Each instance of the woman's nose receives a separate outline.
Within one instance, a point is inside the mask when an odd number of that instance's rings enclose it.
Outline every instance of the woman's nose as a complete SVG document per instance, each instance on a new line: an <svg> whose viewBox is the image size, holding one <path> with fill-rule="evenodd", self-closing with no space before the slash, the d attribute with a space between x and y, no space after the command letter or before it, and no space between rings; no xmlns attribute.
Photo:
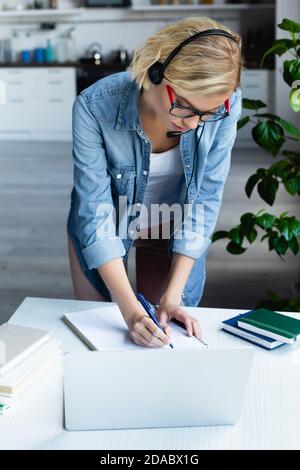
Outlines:
<svg viewBox="0 0 300 470"><path fill-rule="evenodd" d="M183 120L184 124L184 126L190 128L190 129L194 129L198 126L199 122L199 116L192 116L194 117L186 118Z"/></svg>

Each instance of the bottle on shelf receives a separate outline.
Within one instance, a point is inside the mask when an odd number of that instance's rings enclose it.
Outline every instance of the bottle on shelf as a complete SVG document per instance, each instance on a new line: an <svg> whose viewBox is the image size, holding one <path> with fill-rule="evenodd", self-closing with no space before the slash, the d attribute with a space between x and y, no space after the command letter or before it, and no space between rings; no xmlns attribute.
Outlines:
<svg viewBox="0 0 300 470"><path fill-rule="evenodd" d="M52 9L57 9L58 7L58 0L49 0L49 8Z"/></svg>
<svg viewBox="0 0 300 470"><path fill-rule="evenodd" d="M45 61L48 63L55 62L56 58L55 51L50 39L47 39L47 44L45 52Z"/></svg>
<svg viewBox="0 0 300 470"><path fill-rule="evenodd" d="M76 28L72 27L68 30L66 38L67 44L67 60L70 62L76 62L77 60L77 56L76 43L73 32L74 34L75 29Z"/></svg>

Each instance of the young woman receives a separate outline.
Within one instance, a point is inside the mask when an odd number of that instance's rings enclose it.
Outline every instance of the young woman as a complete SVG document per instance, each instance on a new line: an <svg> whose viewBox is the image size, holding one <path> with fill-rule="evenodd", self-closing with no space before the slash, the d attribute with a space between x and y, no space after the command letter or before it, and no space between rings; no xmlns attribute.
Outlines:
<svg viewBox="0 0 300 470"><path fill-rule="evenodd" d="M223 25L207 17L189 17L162 28L135 51L130 71L114 74L100 80L82 92L73 105L73 133L74 183L67 226L70 263L75 299L103 301L112 300L117 302L134 342L140 345L159 346L171 343L171 330L166 321L174 318L185 323L187 334L201 336L200 324L181 307L197 306L202 296L205 280L205 259L220 209L224 185L229 171L231 152L236 136L236 127L241 111L240 79L242 66L240 37ZM159 306L157 314L164 330L157 328L137 300L126 274L126 262L131 246L136 246L137 290ZM182 209L181 214L166 209L160 217L152 217L152 209L162 207Z"/></svg>

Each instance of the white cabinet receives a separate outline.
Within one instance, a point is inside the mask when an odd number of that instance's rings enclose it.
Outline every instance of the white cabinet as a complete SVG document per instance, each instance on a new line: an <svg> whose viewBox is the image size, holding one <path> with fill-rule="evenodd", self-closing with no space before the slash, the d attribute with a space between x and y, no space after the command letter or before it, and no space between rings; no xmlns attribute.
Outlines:
<svg viewBox="0 0 300 470"><path fill-rule="evenodd" d="M267 108L262 108L258 111L262 113L270 112L274 112L274 71L270 70L249 69L243 71L242 78L242 98L247 98L256 100L260 100L267 104ZM240 147L256 147L257 145L253 140L251 133L254 124L251 122L237 132L236 145ZM245 116L253 114L253 110L248 110L242 109L241 119Z"/></svg>
<svg viewBox="0 0 300 470"><path fill-rule="evenodd" d="M6 83L6 104L0 106L0 139L57 140L71 140L72 116L72 107L76 94L76 69L71 67L65 68L61 67L17 68L0 68L0 79Z"/></svg>

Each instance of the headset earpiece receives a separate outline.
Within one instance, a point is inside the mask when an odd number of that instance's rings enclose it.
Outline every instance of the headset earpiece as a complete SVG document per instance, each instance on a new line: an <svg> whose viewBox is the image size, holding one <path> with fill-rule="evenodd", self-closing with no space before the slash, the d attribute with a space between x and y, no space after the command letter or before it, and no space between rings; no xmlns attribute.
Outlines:
<svg viewBox="0 0 300 470"><path fill-rule="evenodd" d="M149 78L152 83L156 85L158 85L162 82L163 78L164 70L164 66L162 62L157 61L149 68L148 72Z"/></svg>

